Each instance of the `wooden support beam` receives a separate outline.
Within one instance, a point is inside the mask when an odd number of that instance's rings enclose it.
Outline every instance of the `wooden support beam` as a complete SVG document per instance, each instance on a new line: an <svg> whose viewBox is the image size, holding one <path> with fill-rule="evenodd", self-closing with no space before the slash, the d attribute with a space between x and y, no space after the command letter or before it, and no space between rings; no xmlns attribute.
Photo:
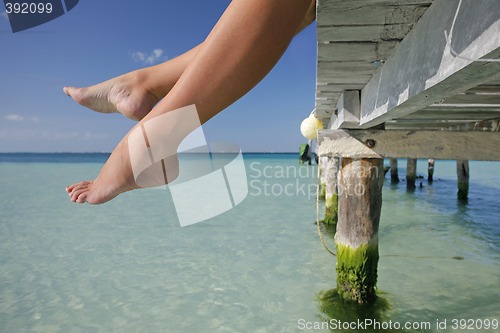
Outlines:
<svg viewBox="0 0 500 333"><path fill-rule="evenodd" d="M390 161L390 169L391 179L391 183L395 184L399 182L398 167L398 160L395 158L391 158Z"/></svg>
<svg viewBox="0 0 500 333"><path fill-rule="evenodd" d="M334 225L337 223L338 219L338 179L337 181L339 170L339 158L333 157L328 157L324 171L325 173L326 186L325 195L325 214L324 223Z"/></svg>
<svg viewBox="0 0 500 333"><path fill-rule="evenodd" d="M343 158L341 164L341 170L339 176L339 216L335 238L337 251L337 289L341 298L360 303L367 303L375 300L375 289L377 278L377 268L379 256L378 249L378 231L382 202L382 188L384 176L383 159L357 159Z"/></svg>
<svg viewBox="0 0 500 333"><path fill-rule="evenodd" d="M408 158L425 159L432 158L436 159L455 160L463 159L472 160L500 161L500 132L477 132L466 131L462 132L440 131L411 131L389 130L320 130L318 137L318 154L331 156L357 158Z"/></svg>
<svg viewBox="0 0 500 333"><path fill-rule="evenodd" d="M457 167L458 187L457 198L460 200L466 200L468 199L469 187L469 164L467 160L457 160Z"/></svg>
<svg viewBox="0 0 500 333"><path fill-rule="evenodd" d="M471 0L461 2L453 1L441 0L433 3L415 26L394 51L384 64L362 90L360 128L369 128L389 120L401 117L452 96L456 95L481 84L485 84L499 77L500 63L475 61L482 58L495 59L500 58L500 7L497 0L482 0L480 5ZM446 31L448 39L444 38Z"/></svg>
<svg viewBox="0 0 500 333"><path fill-rule="evenodd" d="M360 106L360 92L356 90L352 91L344 91L341 95L338 101L337 106L337 115L331 125L332 129L344 128L355 127L359 124Z"/></svg>
<svg viewBox="0 0 500 333"><path fill-rule="evenodd" d="M416 187L416 178L417 160L412 158L407 159L406 176L406 186L408 190L414 190Z"/></svg>

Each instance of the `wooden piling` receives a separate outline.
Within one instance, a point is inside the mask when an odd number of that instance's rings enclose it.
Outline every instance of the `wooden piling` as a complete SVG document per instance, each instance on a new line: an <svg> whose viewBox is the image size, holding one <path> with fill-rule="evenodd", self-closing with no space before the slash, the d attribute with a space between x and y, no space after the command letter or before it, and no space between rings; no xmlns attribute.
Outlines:
<svg viewBox="0 0 500 333"><path fill-rule="evenodd" d="M319 194L319 199L324 200L326 196L326 174L325 170L327 165L328 160L328 156L320 156L319 159L319 177L320 181Z"/></svg>
<svg viewBox="0 0 500 333"><path fill-rule="evenodd" d="M433 182L434 168L435 163L434 159L429 159L428 162L428 182L431 183Z"/></svg>
<svg viewBox="0 0 500 333"><path fill-rule="evenodd" d="M458 187L457 198L460 200L467 200L468 198L469 186L469 167L468 160L457 160L457 167Z"/></svg>
<svg viewBox="0 0 500 333"><path fill-rule="evenodd" d="M377 278L377 268L379 256L378 251L378 231L382 202L382 188L384 176L383 167L383 159L360 159L342 158L341 167L338 179L339 183L339 205L337 230L335 236L337 252L337 289L341 298L359 303L367 303L375 300L375 289Z"/></svg>
<svg viewBox="0 0 500 333"><path fill-rule="evenodd" d="M417 160L415 159L408 158L407 160L406 177L407 189L408 189L412 190L416 188L416 176Z"/></svg>
<svg viewBox="0 0 500 333"><path fill-rule="evenodd" d="M395 184L399 182L398 167L398 160L395 158L391 158L390 161L390 167L391 179L391 183Z"/></svg>
<svg viewBox="0 0 500 333"><path fill-rule="evenodd" d="M325 214L324 223L333 225L337 223L338 217L338 181L337 181L339 170L339 158L335 157L329 157L327 160L326 165L324 170L325 174L326 185L325 196Z"/></svg>

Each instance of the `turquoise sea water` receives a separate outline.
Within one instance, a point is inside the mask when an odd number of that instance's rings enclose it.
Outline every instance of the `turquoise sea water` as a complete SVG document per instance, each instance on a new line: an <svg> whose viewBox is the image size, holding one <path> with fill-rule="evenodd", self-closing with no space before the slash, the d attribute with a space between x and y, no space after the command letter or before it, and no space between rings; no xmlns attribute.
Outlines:
<svg viewBox="0 0 500 333"><path fill-rule="evenodd" d="M329 329L308 329L329 316L320 309L318 294L335 288L335 259L323 249L316 231L316 204L314 190L316 167L298 166L296 156L284 154L245 154L245 160L249 184L249 195L242 203L230 211L204 222L183 228L179 226L172 199L167 190L140 190L124 194L102 206L78 205L70 202L64 188L73 182L94 177L106 159L106 154L0 154L0 332L262 332L329 332ZM390 331L474 332L474 329L452 330L453 319L500 319L500 163L471 162L470 198L466 204L456 201L455 162L437 161L434 183L407 193L404 182L394 186L386 178L380 233L379 291L390 305L384 320L400 323L431 323L431 330L385 330ZM325 233L325 241L334 249L334 243L330 233ZM438 329L435 323L447 320L447 329ZM425 175L425 162L419 161L419 174ZM404 177L404 161L400 161L400 176ZM375 331L367 328L359 332Z"/></svg>

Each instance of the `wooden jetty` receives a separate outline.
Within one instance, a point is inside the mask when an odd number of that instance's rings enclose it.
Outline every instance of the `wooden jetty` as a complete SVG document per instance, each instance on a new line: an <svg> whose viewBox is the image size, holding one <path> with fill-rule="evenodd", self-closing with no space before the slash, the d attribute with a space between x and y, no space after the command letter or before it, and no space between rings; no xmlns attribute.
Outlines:
<svg viewBox="0 0 500 333"><path fill-rule="evenodd" d="M325 159L340 159L340 163L330 163L327 169L335 174L323 177L328 182L336 181L337 192L327 183L328 196L338 195L338 220L336 237L337 251L337 287L341 297L363 303L374 299L378 256L378 227L382 202L383 158L408 158L409 183L414 182L415 159L437 159L456 160L462 192L468 188L468 160L500 160L500 133L498 127L500 116L500 8L498 0L317 0L317 40L318 44L316 98L316 116L329 126L319 132L317 153ZM391 172L393 181L397 181L398 175Z"/></svg>

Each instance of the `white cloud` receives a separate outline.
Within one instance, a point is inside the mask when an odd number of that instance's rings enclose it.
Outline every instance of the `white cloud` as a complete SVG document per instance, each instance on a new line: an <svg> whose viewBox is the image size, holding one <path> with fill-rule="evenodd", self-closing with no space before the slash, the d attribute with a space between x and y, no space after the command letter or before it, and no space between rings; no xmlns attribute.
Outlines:
<svg viewBox="0 0 500 333"><path fill-rule="evenodd" d="M149 54L139 51L132 52L131 56L134 61L142 63L146 65L152 65L166 60L168 58L162 54L165 52L161 49L155 49Z"/></svg>
<svg viewBox="0 0 500 333"><path fill-rule="evenodd" d="M5 119L9 121L20 122L24 120L24 117L20 115L16 114L10 114L5 116Z"/></svg>
<svg viewBox="0 0 500 333"><path fill-rule="evenodd" d="M9 114L4 117L4 118L9 121L16 122L21 122L26 120L37 123L40 122L40 118L34 116L34 117L25 118L25 117L18 114Z"/></svg>
<svg viewBox="0 0 500 333"><path fill-rule="evenodd" d="M85 133L82 137L83 139L88 140L102 140L108 138L108 135L106 134L102 134L89 132L85 132Z"/></svg>

